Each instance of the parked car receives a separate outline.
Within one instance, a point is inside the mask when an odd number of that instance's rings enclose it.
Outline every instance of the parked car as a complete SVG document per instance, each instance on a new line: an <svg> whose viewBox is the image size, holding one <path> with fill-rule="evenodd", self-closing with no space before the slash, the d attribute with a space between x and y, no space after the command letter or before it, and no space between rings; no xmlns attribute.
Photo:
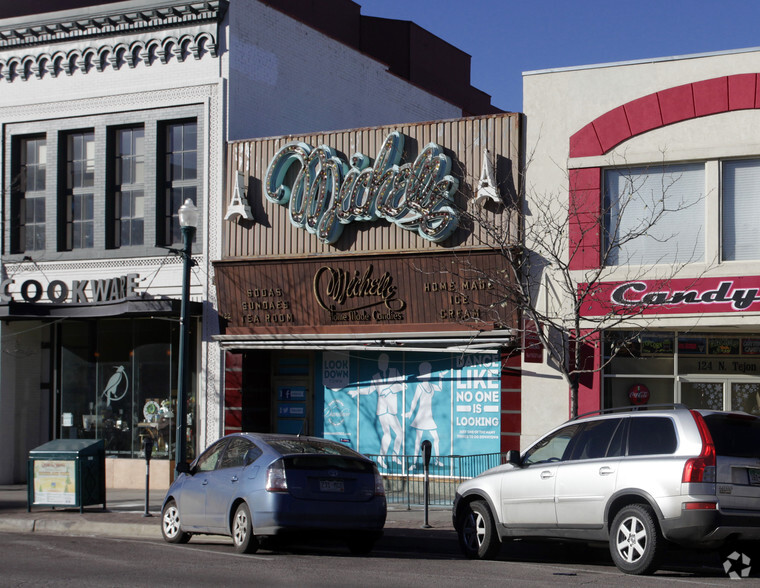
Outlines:
<svg viewBox="0 0 760 588"><path fill-rule="evenodd" d="M755 551L760 540L760 418L745 413L691 410L681 405L622 410L614 410L574 419L549 432L522 453L508 452L507 462L459 485L453 507L453 519L463 553L470 558L490 559L496 556L502 543L519 536L607 542L616 567L629 574L653 573L668 542L707 550L746 540L745 548Z"/></svg>
<svg viewBox="0 0 760 588"><path fill-rule="evenodd" d="M351 552L357 554L369 552L382 533L386 518L387 508L382 478L372 461L342 444L318 438L289 435L244 433L225 436L214 443L180 474L167 492L162 508L162 534L167 543L186 543L193 534L231 535L236 552L255 553L262 538L289 535L299 538L330 535L346 540Z"/></svg>

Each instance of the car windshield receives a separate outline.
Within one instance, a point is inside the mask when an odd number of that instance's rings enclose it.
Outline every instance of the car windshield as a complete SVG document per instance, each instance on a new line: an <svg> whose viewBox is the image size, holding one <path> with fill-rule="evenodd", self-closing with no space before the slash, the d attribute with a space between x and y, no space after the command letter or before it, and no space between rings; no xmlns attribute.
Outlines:
<svg viewBox="0 0 760 588"><path fill-rule="evenodd" d="M721 414L707 414L704 419L712 437L718 455L735 457L754 458L760 457L760 419L749 415Z"/></svg>
<svg viewBox="0 0 760 588"><path fill-rule="evenodd" d="M305 453L314 454L339 455L355 457L357 454L349 448L338 444L311 439L303 438L296 438L292 439L271 439L266 442L275 450L283 455L294 454L301 454Z"/></svg>

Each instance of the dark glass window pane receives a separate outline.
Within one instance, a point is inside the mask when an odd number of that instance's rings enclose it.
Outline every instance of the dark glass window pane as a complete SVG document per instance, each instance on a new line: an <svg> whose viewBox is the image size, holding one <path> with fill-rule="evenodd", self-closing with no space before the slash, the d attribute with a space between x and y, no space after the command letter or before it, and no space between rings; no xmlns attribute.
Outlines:
<svg viewBox="0 0 760 588"><path fill-rule="evenodd" d="M171 125L169 134L169 140L168 151L171 152L177 151L183 149L182 134L182 125Z"/></svg>
<svg viewBox="0 0 760 588"><path fill-rule="evenodd" d="M34 190L39 191L44 190L46 186L46 180L45 176L46 170L44 165L36 168L34 175L35 180L34 184Z"/></svg>
<svg viewBox="0 0 760 588"><path fill-rule="evenodd" d="M193 150L197 149L197 123L187 123L183 125L184 135L184 140L183 144L182 149L186 151Z"/></svg>
<svg viewBox="0 0 760 588"><path fill-rule="evenodd" d="M37 148L35 140L27 140L26 143L25 157L25 161L22 161L23 164L30 165L37 163Z"/></svg>
<svg viewBox="0 0 760 588"><path fill-rule="evenodd" d="M89 194L85 196L85 205L84 209L85 219L94 219L94 194Z"/></svg>
<svg viewBox="0 0 760 588"><path fill-rule="evenodd" d="M608 451L613 435L622 419L605 419L587 423L583 430L579 435L573 453L573 459L595 459L607 456Z"/></svg>
<svg viewBox="0 0 760 588"><path fill-rule="evenodd" d="M119 216L122 218L127 218L132 216L131 198L131 194L128 192L121 192Z"/></svg>
<svg viewBox="0 0 760 588"><path fill-rule="evenodd" d="M83 248L92 248L94 245L94 235L93 228L94 230L93 223L89 222L84 224L83 230L84 236L83 244Z"/></svg>
<svg viewBox="0 0 760 588"><path fill-rule="evenodd" d="M45 237L44 226L37 226L35 232L34 247L32 247L36 250L45 250Z"/></svg>
<svg viewBox="0 0 760 588"><path fill-rule="evenodd" d="M128 222L122 221L120 223L120 243L123 247L130 244L130 227Z"/></svg>
<svg viewBox="0 0 760 588"><path fill-rule="evenodd" d="M119 155L124 155L132 153L132 139L130 130L122 130L118 132L119 140L118 142L119 146Z"/></svg>
<svg viewBox="0 0 760 588"><path fill-rule="evenodd" d="M184 159L184 179L188 180L192 180L197 178L197 169L196 152L186 152Z"/></svg>
<svg viewBox="0 0 760 588"><path fill-rule="evenodd" d="M629 422L628 455L647 455L672 454L676 449L677 441L672 420L666 417L631 417Z"/></svg>
<svg viewBox="0 0 760 588"><path fill-rule="evenodd" d="M34 198L35 206L35 212L34 219L36 223L45 223L45 198Z"/></svg>
<svg viewBox="0 0 760 588"><path fill-rule="evenodd" d="M718 455L755 459L760 458L760 419L749 415L721 414L708 414L704 418L714 443Z"/></svg>
<svg viewBox="0 0 760 588"><path fill-rule="evenodd" d="M183 179L183 164L182 166L183 158L182 153L173 153L171 157L170 180L179 180Z"/></svg>
<svg viewBox="0 0 760 588"><path fill-rule="evenodd" d="M131 242L132 245L143 245L143 239L144 221L141 219L137 219L132 221Z"/></svg>

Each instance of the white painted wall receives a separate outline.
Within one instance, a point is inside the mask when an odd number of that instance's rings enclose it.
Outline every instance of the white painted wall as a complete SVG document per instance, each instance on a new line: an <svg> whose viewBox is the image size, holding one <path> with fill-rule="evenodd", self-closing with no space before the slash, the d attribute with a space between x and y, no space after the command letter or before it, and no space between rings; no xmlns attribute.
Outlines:
<svg viewBox="0 0 760 588"><path fill-rule="evenodd" d="M689 57L531 72L523 74L526 142L525 146L528 162L525 211L530 211L545 194L556 194L556 214L567 216L568 168L714 159L741 156L760 156L760 111L738 111L689 120L652 131L626 141L605 156L569 159L569 137L601 115L634 99L679 85L735 74L760 72L760 49ZM568 386L545 364L525 364L522 393L523 405L523 446L568 417ZM757 275L760 271L760 262L712 263L717 252L717 241L713 233L708 239L707 263L691 265L677 277ZM737 321L737 315L716 315L652 319L650 326L673 329L698 325L724 327ZM708 187L706 204L713 213L707 216L708 223L714 223L719 210L719 194ZM740 317L744 328L760 328L760 314L745 314ZM582 280L582 272L576 278Z"/></svg>
<svg viewBox="0 0 760 588"><path fill-rule="evenodd" d="M387 66L255 0L235 0L230 6L227 18L229 22L229 139L233 140L390 124L461 117L462 110L388 72Z"/></svg>

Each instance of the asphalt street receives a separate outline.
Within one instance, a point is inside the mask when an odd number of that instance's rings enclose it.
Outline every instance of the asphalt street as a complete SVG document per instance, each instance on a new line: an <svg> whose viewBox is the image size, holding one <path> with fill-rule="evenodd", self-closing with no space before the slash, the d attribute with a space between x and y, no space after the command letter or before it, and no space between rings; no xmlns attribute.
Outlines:
<svg viewBox="0 0 760 588"><path fill-rule="evenodd" d="M138 540L162 540L160 525L160 510L165 491L154 491L146 498L144 490L107 490L106 505L89 505L82 510L76 508L27 505L27 487L23 485L0 486L0 533L32 533L45 535L101 537L105 539ZM459 550L449 508L431 507L426 514L422 506L408 510L405 506L390 505L384 534L374 551L435 559L464 560ZM605 546L586 546L577 544L518 541L503 550L498 560L535 565L565 565L571 569L598 568L605 573L618 575ZM677 552L668 554L668 561L658 573L675 574L677 578L725 578L719 553L704 553ZM756 575L748 583L757 583ZM214 540L225 542L224 537Z"/></svg>

